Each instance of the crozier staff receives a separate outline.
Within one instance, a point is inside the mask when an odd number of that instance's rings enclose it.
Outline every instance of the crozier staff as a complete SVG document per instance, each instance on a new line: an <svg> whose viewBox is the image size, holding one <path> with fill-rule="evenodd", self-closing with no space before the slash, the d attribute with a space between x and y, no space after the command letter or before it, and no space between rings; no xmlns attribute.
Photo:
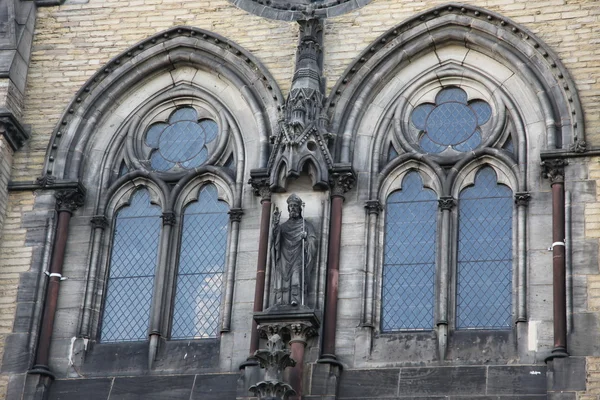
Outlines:
<svg viewBox="0 0 600 400"><path fill-rule="evenodd" d="M318 242L313 225L302 217L302 200L294 193L287 199L289 218L285 223L279 224L280 212L276 209L273 219L272 236L273 237L271 250L272 254L273 269L272 288L274 295L274 305L295 305L302 304L307 291L316 256Z"/></svg>

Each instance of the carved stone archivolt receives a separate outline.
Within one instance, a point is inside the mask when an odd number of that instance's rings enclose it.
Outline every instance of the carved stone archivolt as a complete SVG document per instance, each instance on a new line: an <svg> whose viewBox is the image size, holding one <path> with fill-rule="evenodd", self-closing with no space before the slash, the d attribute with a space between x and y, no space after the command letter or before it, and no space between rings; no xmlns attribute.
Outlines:
<svg viewBox="0 0 600 400"><path fill-rule="evenodd" d="M289 21L306 19L311 18L321 18L338 16L365 5L373 0L230 0L233 4L242 9L253 14L266 18Z"/></svg>

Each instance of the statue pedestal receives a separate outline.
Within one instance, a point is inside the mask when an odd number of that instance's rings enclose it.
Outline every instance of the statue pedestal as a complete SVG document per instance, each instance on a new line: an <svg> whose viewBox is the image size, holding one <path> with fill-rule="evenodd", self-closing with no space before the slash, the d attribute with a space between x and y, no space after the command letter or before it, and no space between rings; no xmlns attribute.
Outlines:
<svg viewBox="0 0 600 400"><path fill-rule="evenodd" d="M302 395L304 360L304 354L308 339L317 335L320 325L320 317L315 310L305 306L277 305L262 312L258 312L254 313L254 319L257 324L261 336L266 337L271 342L273 337L279 337L284 341L288 341L290 348L290 357L296 363L289 372L289 383L296 393L291 399L298 398Z"/></svg>

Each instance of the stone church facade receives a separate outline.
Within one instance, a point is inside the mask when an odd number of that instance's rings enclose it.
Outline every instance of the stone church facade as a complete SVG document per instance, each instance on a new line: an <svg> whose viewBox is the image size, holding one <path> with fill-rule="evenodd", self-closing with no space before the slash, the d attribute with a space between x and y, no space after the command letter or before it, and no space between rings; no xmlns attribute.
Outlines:
<svg viewBox="0 0 600 400"><path fill-rule="evenodd" d="M600 8L595 0L494 1L318 0L2 0L0 10L0 397L8 399L210 399L600 399L600 270L598 265L600 150L600 42Z"/></svg>

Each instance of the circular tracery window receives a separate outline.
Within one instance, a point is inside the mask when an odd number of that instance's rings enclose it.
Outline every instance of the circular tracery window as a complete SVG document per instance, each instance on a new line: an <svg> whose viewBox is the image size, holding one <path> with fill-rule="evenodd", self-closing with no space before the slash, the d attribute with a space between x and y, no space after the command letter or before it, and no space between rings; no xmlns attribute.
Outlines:
<svg viewBox="0 0 600 400"><path fill-rule="evenodd" d="M478 147L482 142L482 132L481 127L490 120L492 113L490 105L482 100L469 101L465 91L456 87L442 89L436 96L435 104L425 103L418 106L412 111L410 119L413 126L420 131L418 142L423 151L430 153L440 153L449 148L462 152L470 151Z"/></svg>
<svg viewBox="0 0 600 400"><path fill-rule="evenodd" d="M215 141L218 135L218 127L215 121L208 119L198 120L198 112L193 107L182 107L172 113L167 122L161 122L151 125L147 130L144 137L145 144L153 149L150 156L150 165L153 170L166 172L178 167L184 169L192 169L200 166L206 162L209 156L209 144Z"/></svg>

